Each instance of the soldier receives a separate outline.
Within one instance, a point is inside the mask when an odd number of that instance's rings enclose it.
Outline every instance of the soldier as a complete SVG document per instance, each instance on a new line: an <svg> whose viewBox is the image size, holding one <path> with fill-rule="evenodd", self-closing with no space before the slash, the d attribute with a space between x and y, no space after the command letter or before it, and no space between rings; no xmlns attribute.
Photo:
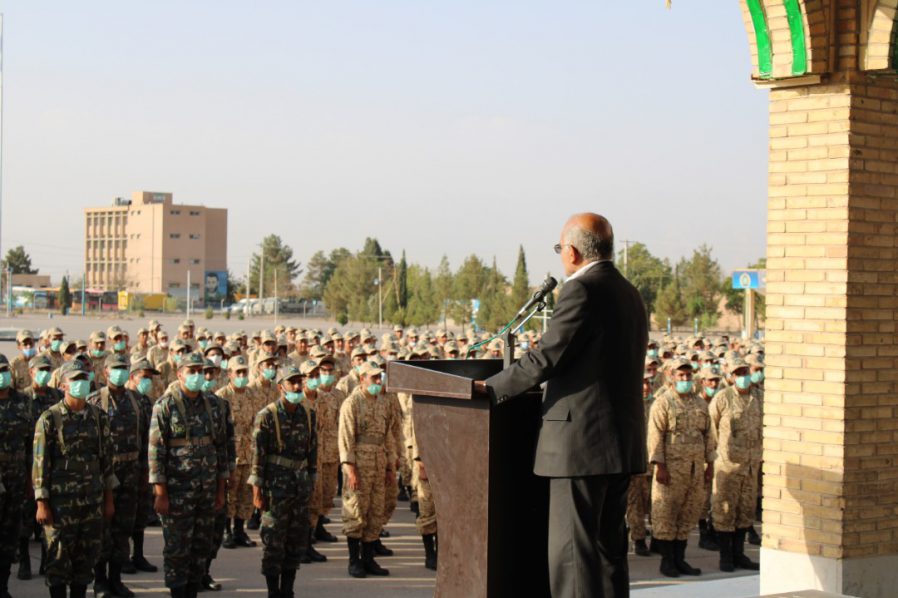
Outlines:
<svg viewBox="0 0 898 598"><path fill-rule="evenodd" d="M32 478L37 507L36 520L43 526L47 544L46 578L51 598L65 598L68 584L71 598L85 598L87 586L93 579L93 567L99 555L102 542L102 518L110 520L114 513L113 490L118 484L113 469L113 451L107 415L86 402L90 387L87 367L80 359L67 362L61 367L60 382L66 397L40 416L34 434L34 461Z"/></svg>
<svg viewBox="0 0 898 598"><path fill-rule="evenodd" d="M29 330L22 329L18 331L16 337L17 347L21 353L12 360L10 367L12 381L12 385L15 390L22 391L30 387L32 382L29 371L29 363L31 358L37 355L33 333Z"/></svg>
<svg viewBox="0 0 898 598"><path fill-rule="evenodd" d="M429 480L425 466L421 459L413 428L411 432L411 452L415 464L414 475L414 480L419 507L419 511L416 518L416 527L422 539L425 550L425 568L436 571L438 564L437 520L434 500Z"/></svg>
<svg viewBox="0 0 898 598"><path fill-rule="evenodd" d="M645 518L650 504L651 467L649 466L646 474L638 474L631 477L628 490L626 518L630 532L630 536L634 543L634 552L640 556L650 556L651 554L645 542L646 534ZM648 429L650 411L655 399L653 395L652 386L653 374L645 370L643 380L643 393L646 425Z"/></svg>
<svg viewBox="0 0 898 598"><path fill-rule="evenodd" d="M351 369L348 374L338 381L337 387L341 392L347 396L356 388L359 383L359 369L367 360L367 354L364 348L357 347L352 350L351 357Z"/></svg>
<svg viewBox="0 0 898 598"><path fill-rule="evenodd" d="M20 527L23 522L23 505L34 504L30 475L35 412L32 399L13 388L9 360L0 353L0 539L0 598L9 598L8 581L17 550L15 539L18 539L19 577L23 578L23 569L27 569L27 580L31 577L28 539L33 528L33 518L20 535ZM37 356L31 360L43 359L47 361L45 357Z"/></svg>
<svg viewBox="0 0 898 598"><path fill-rule="evenodd" d="M153 396L157 398L161 397L169 387L178 380L178 375L179 365L183 357L189 353L189 347L180 339L177 339L169 345L168 355L167 359L155 365L159 372L159 376L153 380L155 385L153 392Z"/></svg>
<svg viewBox="0 0 898 598"><path fill-rule="evenodd" d="M321 508L315 530L315 538L320 541L333 542L338 540L324 528L325 520L333 507L333 500L337 493L338 479L340 474L338 434L340 409L346 397L336 386L336 364L333 358L326 356L318 359L319 371L319 385L317 389L318 397L316 405L318 425L318 481L321 486Z"/></svg>
<svg viewBox="0 0 898 598"><path fill-rule="evenodd" d="M102 387L106 384L105 371L105 359L107 355L106 346L107 338L104 332L100 331L93 331L89 338L89 355L91 370L94 375L92 381L96 388Z"/></svg>
<svg viewBox="0 0 898 598"><path fill-rule="evenodd" d="M261 571L266 580L269 598L293 598L295 577L309 538L309 523L308 502L316 474L317 453L314 412L306 407L302 387L304 375L294 364L281 369L277 378L281 391L279 399L258 412L254 422L252 471L249 480L253 487L253 503L264 514L262 530L263 551Z"/></svg>
<svg viewBox="0 0 898 598"><path fill-rule="evenodd" d="M394 451L393 471L398 471L400 462L399 451L403 441L402 432L402 410L397 394L390 392L384 392L383 397L390 409L390 426L387 432L392 438L392 444ZM395 480L393 484L385 485L384 510L382 515L380 537L374 542L374 553L379 556L393 556L394 552L383 545L381 538L390 536L389 532L384 529L394 513L397 505L398 495L398 484ZM386 366L385 360L379 356L370 361L383 370Z"/></svg>
<svg viewBox="0 0 898 598"><path fill-rule="evenodd" d="M155 369L159 367L161 363L169 359L169 334L159 328L156 337L156 343L148 350L148 359Z"/></svg>
<svg viewBox="0 0 898 598"><path fill-rule="evenodd" d="M364 363L359 371L360 383L344 402L340 412L339 437L340 458L344 473L343 494L343 533L347 536L349 553L349 574L353 577L364 577L368 574L380 576L389 575L389 571L380 567L374 558L374 545L381 531L384 506L385 487L395 483L396 448L390 431L392 427L392 409L382 393L382 369L371 363Z"/></svg>
<svg viewBox="0 0 898 598"><path fill-rule="evenodd" d="M45 353L50 359L52 365L52 369L54 370L61 366L64 360L61 350L64 340L64 332L57 326L47 330L47 336L48 344Z"/></svg>
<svg viewBox="0 0 898 598"><path fill-rule="evenodd" d="M656 466L652 488L652 514L653 536L662 553L660 572L667 577L677 577L681 574L699 575L701 571L690 566L684 559L688 536L698 520L704 500L704 480L712 477L715 445L714 433L711 427L706 402L694 394L691 363L686 358L676 358L670 365L671 383L667 391L657 397L650 412L648 447L650 462Z"/></svg>
<svg viewBox="0 0 898 598"><path fill-rule="evenodd" d="M236 467L228 483L227 516L231 523L225 527L225 536L222 546L227 549L256 546L256 542L250 539L244 529L244 524L252 515L252 494L248 481L252 460L252 433L254 417L259 408L252 394L246 389L249 382L249 365L245 356L237 355L230 358L228 364L228 384L216 392L218 397L229 402L234 424L236 455Z"/></svg>
<svg viewBox="0 0 898 598"><path fill-rule="evenodd" d="M712 480L705 480L705 502L700 516L699 523L700 536L699 547L703 549L716 552L720 550L711 516ZM715 367L708 368L704 368L696 375L700 385L698 389L701 397L709 404L720 389L722 378Z"/></svg>
<svg viewBox="0 0 898 598"><path fill-rule="evenodd" d="M133 548L129 567L126 563L122 569L122 573L151 572L157 572L159 568L147 561L144 555L144 539L145 529L152 511L152 492L149 487L148 476L148 464L146 460L141 459L143 467L138 485L138 502L135 517L134 531L131 537ZM154 401L151 397L154 376L160 375L147 358L132 361L128 389L136 394L139 404L147 423L150 421ZM147 429L145 439L150 435Z"/></svg>
<svg viewBox="0 0 898 598"><path fill-rule="evenodd" d="M107 385L89 397L87 402L108 416L112 447L113 471L119 484L113 492L115 511L112 521L103 526L103 541L99 559L94 569L94 593L97 598L113 596L130 598L135 595L123 583L121 577L123 565L130 560L130 540L134 530L138 503L141 499L140 488L142 472L146 471L148 416L140 404L140 398L136 392L126 388L130 378L130 360L124 355L117 352L106 357L106 369Z"/></svg>
<svg viewBox="0 0 898 598"><path fill-rule="evenodd" d="M319 410L327 412L328 406L324 401L319 405L319 395L317 390L320 384L318 361L311 359L300 365L299 369L303 376L302 382L303 406L314 414L315 424L316 447L320 437L321 427ZM312 534L317 528L322 506L322 485L320 479L317 475L313 482L307 509L309 516L308 542L305 551L301 557L301 563L326 562L327 558L312 547ZM321 451L319 446L316 455L315 471L320 472ZM332 536L325 541L337 541L336 537Z"/></svg>
<svg viewBox="0 0 898 598"><path fill-rule="evenodd" d="M262 371L254 370L255 373L264 374L264 370L268 369L274 372L269 381L273 381L276 377L278 358L277 345L278 341L276 336L269 330L260 331L259 339L260 341L258 350L253 356L250 362L253 366L259 366L261 362L265 360L274 359L274 363L263 369Z"/></svg>
<svg viewBox="0 0 898 598"><path fill-rule="evenodd" d="M164 554L165 583L174 598L194 598L206 571L208 558L212 550L215 514L224 506L226 481L230 474L228 459L226 410L218 398L202 391L204 359L199 354L191 353L179 360L178 384L165 393L154 405L149 438L149 482L154 485L155 509L162 519L165 543Z"/></svg>
<svg viewBox="0 0 898 598"><path fill-rule="evenodd" d="M140 328L137 332L137 342L131 350L131 360L134 361L145 358L149 353L151 346L150 347L149 331L145 328Z"/></svg>
<svg viewBox="0 0 898 598"><path fill-rule="evenodd" d="M765 367L763 346L756 344L752 346L750 354L746 356L745 361L750 367L750 375L752 382L752 394L756 399L760 407L762 422L763 420ZM762 514L761 504L763 493L763 467L758 467L758 493L755 517L760 521ZM753 524L748 529L748 540L751 545L761 545L761 539L757 532Z"/></svg>
<svg viewBox="0 0 898 598"><path fill-rule="evenodd" d="M223 376L221 366L224 353L220 346L213 344L207 344L207 348L204 351L205 358L208 363L204 369L204 376L205 378L203 391L207 392L214 393L228 383L228 378L226 372Z"/></svg>
<svg viewBox="0 0 898 598"><path fill-rule="evenodd" d="M718 439L717 457L714 468L714 493L712 501L713 522L719 538L721 571L733 571L735 567L757 571L760 567L744 554L744 542L748 528L752 525L757 493L757 483L762 453L762 428L761 409L758 401L751 391L752 384L749 364L739 358L729 363L734 384L716 395L709 405L710 420Z"/></svg>
<svg viewBox="0 0 898 598"><path fill-rule="evenodd" d="M278 399L279 395L279 389L275 381L277 373L277 358L274 354L263 353L262 349L258 349L255 354L255 361L250 357L250 363L256 364L250 368L251 381L248 390L257 411ZM259 530L261 513L256 509L246 527L251 530ZM258 336L261 341L262 335L261 331Z"/></svg>

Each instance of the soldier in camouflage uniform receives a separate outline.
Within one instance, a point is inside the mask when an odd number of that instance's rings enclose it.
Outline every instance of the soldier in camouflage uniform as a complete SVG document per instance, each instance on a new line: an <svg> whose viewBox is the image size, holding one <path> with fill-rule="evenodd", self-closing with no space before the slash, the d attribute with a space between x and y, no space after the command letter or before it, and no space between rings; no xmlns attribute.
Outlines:
<svg viewBox="0 0 898 598"><path fill-rule="evenodd" d="M652 488L652 514L653 536L662 551L661 574L677 578L680 574L699 575L701 571L690 566L684 559L688 536L698 521L704 500L704 483L713 473L715 441L706 403L694 393L691 362L684 358L677 358L670 364L671 382L666 392L657 397L650 413L648 440L649 461L656 466Z"/></svg>
<svg viewBox="0 0 898 598"><path fill-rule="evenodd" d="M140 486L142 475L146 470L148 419L146 412L141 408L140 399L137 393L126 388L130 375L130 363L128 357L119 353L111 353L105 361L107 385L89 397L88 402L108 416L113 450L114 473L120 485L114 490L115 515L110 523L104 525L102 550L94 571L94 593L97 598L113 595L128 598L134 595L121 581L122 566L130 559L130 540L133 533L138 503L141 499Z"/></svg>
<svg viewBox="0 0 898 598"><path fill-rule="evenodd" d="M363 364L367 361L367 354L364 348L360 346L353 349L351 355L351 368L348 374L338 381L336 388L348 397L359 384L359 370Z"/></svg>
<svg viewBox="0 0 898 598"><path fill-rule="evenodd" d="M254 422L252 471L249 480L253 488L253 502L262 513L262 531L263 551L261 571L266 580L269 598L293 598L295 577L309 538L309 520L308 503L316 475L317 450L316 427L314 412L306 406L302 389L304 373L292 364L280 370L277 379L281 389L281 397L258 412Z"/></svg>
<svg viewBox="0 0 898 598"><path fill-rule="evenodd" d="M425 568L436 571L438 563L437 520L434 500L431 487L425 466L421 459L413 427L410 433L411 453L414 465L414 483L419 505L419 511L416 518L416 528L421 535L425 551Z"/></svg>
<svg viewBox="0 0 898 598"><path fill-rule="evenodd" d="M712 503L712 514L720 545L720 570L733 571L735 567L758 571L759 565L751 561L744 553L744 545L746 534L753 521L757 491L758 470L760 466L762 453L762 425L760 405L751 391L752 383L748 364L739 358L729 363L734 383L715 396L709 407L710 419L718 440L717 457L714 467L714 491Z"/></svg>
<svg viewBox="0 0 898 598"><path fill-rule="evenodd" d="M277 369L277 356L263 351L260 344L253 357L248 357L250 364L255 364L250 367L250 383L247 388L257 411L278 399L280 392L276 383ZM261 513L255 508L252 516L246 527L251 530L259 530ZM259 332L254 338L261 340L263 332Z"/></svg>
<svg viewBox="0 0 898 598"><path fill-rule="evenodd" d="M102 543L102 518L110 519L114 513L113 490L118 484L113 468L113 452L108 417L99 409L85 402L90 388L87 367L81 360L72 360L60 368L60 379L65 398L47 410L37 421L34 437L32 481L37 505L37 522L43 526L47 544L46 580L52 598L65 598L68 584L71 598L84 598L87 586L93 579L93 567L99 555Z"/></svg>
<svg viewBox="0 0 898 598"><path fill-rule="evenodd" d="M359 369L360 383L344 402L340 410L339 441L340 458L344 473L343 494L343 533L347 536L349 552L349 574L354 577L364 577L368 574L381 576L390 574L374 560L374 544L379 538L383 522L385 486L395 484L396 447L391 433L393 412L382 392L382 369L368 361Z"/></svg>
<svg viewBox="0 0 898 598"><path fill-rule="evenodd" d="M650 556L651 554L645 542L646 534L646 528L645 519L650 506L651 467L649 466L646 473L631 476L628 490L626 518L631 538L634 543L634 550L637 555L644 556ZM652 382L653 376L650 372L646 371L643 378L643 394L646 425L648 429L650 411L655 399L652 390Z"/></svg>
<svg viewBox="0 0 898 598"><path fill-rule="evenodd" d="M34 428L35 409L30 398L12 387L12 378L9 362L5 355L0 354L0 540L0 598L9 598L8 583L12 563L16 556L16 539L19 540L19 560L28 563L28 578L30 578L30 556L28 550L28 539L32 525L28 525L24 534L20 534L23 516L23 504L27 501L33 504L33 492L30 479L30 469ZM22 535L24 535L24 552L22 548Z"/></svg>
<svg viewBox="0 0 898 598"><path fill-rule="evenodd" d="M402 410L397 394L390 392L384 392L383 397L390 409L390 426L387 433L392 437L392 445L395 449L393 467L394 472L398 471L400 463L399 452L403 444L402 427ZM379 556L393 556L394 552L382 544L381 537L388 537L389 533L384 528L391 519L396 509L398 497L398 482L394 480L392 484L385 485L384 508L381 519L381 528L380 537L374 542L374 553ZM386 367L386 360L380 356L376 356L370 361L385 371ZM390 353L392 359L394 354Z"/></svg>
<svg viewBox="0 0 898 598"><path fill-rule="evenodd" d="M217 391L217 396L229 403L234 423L236 454L236 463L235 470L228 482L227 511L226 515L232 524L226 526L222 547L229 549L256 546L256 542L250 539L244 529L244 524L252 514L252 493L248 481L252 459L252 432L255 415L259 408L254 400L254 396L246 389L249 382L249 365L245 356L237 355L230 358L228 364L229 384Z"/></svg>
<svg viewBox="0 0 898 598"><path fill-rule="evenodd" d="M102 331L94 331L89 338L89 357L91 369L94 375L93 380L95 390L106 385L106 379L105 360L108 353L106 349L106 334Z"/></svg>
<svg viewBox="0 0 898 598"><path fill-rule="evenodd" d="M320 486L321 497L320 502L320 509L317 515L317 523L314 528L315 538L320 541L334 542L338 539L324 528L324 519L333 507L333 500L337 492L337 481L340 474L338 436L340 408L347 395L336 389L336 360L328 355L318 360L319 374L318 398L316 402L316 412L318 424L318 475L317 482Z"/></svg>
<svg viewBox="0 0 898 598"><path fill-rule="evenodd" d="M15 390L23 391L31 385L29 366L30 359L37 355L34 336L31 331L23 329L18 331L16 337L17 344L20 354L14 357L10 365L10 370L12 378L12 385Z"/></svg>
<svg viewBox="0 0 898 598"><path fill-rule="evenodd" d="M706 550L718 552L719 547L711 516L712 480L706 480L705 487L705 501L700 515L699 524L700 536L699 547ZM697 391L702 399L708 404L721 389L722 378L715 364L710 367L704 367L704 362L702 368L695 376L697 387Z"/></svg>
<svg viewBox="0 0 898 598"><path fill-rule="evenodd" d="M159 568L147 561L143 553L144 545L144 534L152 509L152 493L148 481L148 463L146 459L142 459L144 467L142 471L138 486L137 508L135 514L135 522L132 537L133 550L130 561L130 566L126 563L121 570L125 573L148 572L157 572ZM150 396L153 384L153 378L159 374L146 357L132 362L130 370L130 376L128 388L137 397L141 411L148 425L152 414L153 400ZM147 428L145 437L148 441L149 432ZM143 450L147 451L146 444Z"/></svg>
<svg viewBox="0 0 898 598"><path fill-rule="evenodd" d="M164 556L165 582L174 598L194 598L206 572L207 561L212 550L215 514L224 507L226 479L231 475L228 459L227 412L222 402L214 395L202 392L204 360L200 354L190 353L181 359L178 372L178 385L166 392L154 405L151 421L149 444L149 482L154 485L155 510L161 516L165 541Z"/></svg>
<svg viewBox="0 0 898 598"><path fill-rule="evenodd" d="M161 365L161 363L169 359L169 338L168 333L160 329L157 334L157 338L156 342L148 351L147 355L148 359L155 369Z"/></svg>

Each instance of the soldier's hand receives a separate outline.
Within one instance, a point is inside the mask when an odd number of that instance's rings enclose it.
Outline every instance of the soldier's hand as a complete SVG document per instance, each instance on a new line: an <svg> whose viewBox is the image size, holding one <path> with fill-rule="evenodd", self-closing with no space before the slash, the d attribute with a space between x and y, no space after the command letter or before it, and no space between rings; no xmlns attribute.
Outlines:
<svg viewBox="0 0 898 598"><path fill-rule="evenodd" d="M387 470L385 477L385 484L388 486L395 484L395 474L393 470Z"/></svg>
<svg viewBox="0 0 898 598"><path fill-rule="evenodd" d="M225 494L222 490L216 493L214 506L214 510L217 512L223 510L225 503Z"/></svg>
<svg viewBox="0 0 898 598"><path fill-rule="evenodd" d="M347 464L347 472L349 488L354 491L358 491L360 486L356 466L353 464Z"/></svg>
<svg viewBox="0 0 898 598"><path fill-rule="evenodd" d="M711 482L713 478L713 464L709 463L706 467L704 474L704 478L706 482Z"/></svg>
<svg viewBox="0 0 898 598"><path fill-rule="evenodd" d="M265 499L260 488L254 485L253 490L253 506L261 512L267 511L267 507Z"/></svg>
<svg viewBox="0 0 898 598"><path fill-rule="evenodd" d="M661 484L666 485L670 483L670 476L669 472L664 464L658 463L656 471L656 477L657 481Z"/></svg>
<svg viewBox="0 0 898 598"><path fill-rule="evenodd" d="M115 512L114 500L110 494L104 501L103 515L106 520L112 520L114 516Z"/></svg>
<svg viewBox="0 0 898 598"><path fill-rule="evenodd" d="M169 501L167 494L156 494L154 502L154 508L155 512L159 515L168 515L170 506Z"/></svg>
<svg viewBox="0 0 898 598"><path fill-rule="evenodd" d="M46 501L41 500L37 501L36 522L43 526L48 526L53 525L53 514Z"/></svg>
<svg viewBox="0 0 898 598"><path fill-rule="evenodd" d="M424 463L421 461L417 461L418 471L418 476L420 480L427 481L428 477Z"/></svg>

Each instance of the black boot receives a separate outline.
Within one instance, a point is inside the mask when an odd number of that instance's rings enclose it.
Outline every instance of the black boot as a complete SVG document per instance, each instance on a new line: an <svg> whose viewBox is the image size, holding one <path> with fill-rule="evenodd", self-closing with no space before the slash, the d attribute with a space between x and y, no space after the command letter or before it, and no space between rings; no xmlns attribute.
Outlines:
<svg viewBox="0 0 898 598"><path fill-rule="evenodd" d="M737 529L733 537L733 563L736 568L748 570L760 570L760 565L752 560L744 554L744 546L746 534L749 529Z"/></svg>
<svg viewBox="0 0 898 598"><path fill-rule="evenodd" d="M420 514L419 502L417 501L410 501L409 507L411 512L412 512L417 516L421 515Z"/></svg>
<svg viewBox="0 0 898 598"><path fill-rule="evenodd" d="M41 552L39 568L39 575L45 575L46 571L47 551L46 539L42 537L40 540L40 546Z"/></svg>
<svg viewBox="0 0 898 598"><path fill-rule="evenodd" d="M347 543L349 555L348 572L350 576L357 578L365 578L366 574L364 566L362 565L360 553L360 540L356 538L347 538Z"/></svg>
<svg viewBox="0 0 898 598"><path fill-rule="evenodd" d="M86 598L87 585L74 584L69 587L70 589L69 594L70 598ZM64 591L60 596L65 596Z"/></svg>
<svg viewBox="0 0 898 598"><path fill-rule="evenodd" d="M748 542L752 545L760 546L762 542L761 538L755 529L753 525L747 528Z"/></svg>
<svg viewBox="0 0 898 598"><path fill-rule="evenodd" d="M334 535L329 532L324 528L324 524L320 516L315 529L314 536L317 540L324 542L337 542L338 538Z"/></svg>
<svg viewBox="0 0 898 598"><path fill-rule="evenodd" d="M362 561L366 573L377 576L389 576L389 570L383 568L374 560L374 542L366 542L362 544Z"/></svg>
<svg viewBox="0 0 898 598"><path fill-rule="evenodd" d="M733 572L735 569L733 557L733 550L734 532L722 532L718 531L717 534L720 550L719 567L721 572Z"/></svg>
<svg viewBox="0 0 898 598"><path fill-rule="evenodd" d="M323 524L329 524L333 521L330 518L324 515L321 515L320 518Z"/></svg>
<svg viewBox="0 0 898 598"><path fill-rule="evenodd" d="M246 529L253 530L258 530L260 526L261 514L259 510L255 509L250 519L246 525Z"/></svg>
<svg viewBox="0 0 898 598"><path fill-rule="evenodd" d="M158 568L147 561L144 555L144 530L136 531L132 534L133 547L133 555L131 560L136 569L143 572L157 572Z"/></svg>
<svg viewBox="0 0 898 598"><path fill-rule="evenodd" d="M197 591L221 591L222 585L213 579L210 573L211 564L213 560L212 558L206 560L205 574L202 579L200 584L192 584L197 587Z"/></svg>
<svg viewBox="0 0 898 598"><path fill-rule="evenodd" d="M184 588L185 593L184 594L185 598L196 598L199 590L199 584L195 583L188 583Z"/></svg>
<svg viewBox="0 0 898 598"><path fill-rule="evenodd" d="M674 540L674 561L676 569L682 574L686 575L695 576L701 575L701 569L690 566L685 560L685 552L687 545L687 540Z"/></svg>
<svg viewBox="0 0 898 598"><path fill-rule="evenodd" d="M65 584L58 584L56 585L49 586L49 593L51 598L67 598L68 588Z"/></svg>
<svg viewBox="0 0 898 598"><path fill-rule="evenodd" d="M94 581L93 590L95 598L111 598L112 596L109 586L107 574L107 563L104 561L100 561L94 568Z"/></svg>
<svg viewBox="0 0 898 598"><path fill-rule="evenodd" d="M226 525L224 537L222 543L222 548L229 549L235 549L237 545L232 531L232 520L228 518ZM234 527L236 527L236 519L234 520Z"/></svg>
<svg viewBox="0 0 898 598"><path fill-rule="evenodd" d="M309 543L307 548L306 555L310 562L327 562L327 557L318 552L313 546L311 541L313 533L311 529L309 531Z"/></svg>
<svg viewBox="0 0 898 598"><path fill-rule="evenodd" d="M11 598L11 597L8 591L8 583L11 571L11 561L4 559L0 561L0 598Z"/></svg>
<svg viewBox="0 0 898 598"><path fill-rule="evenodd" d="M716 541L711 522L707 520L699 520L700 536L699 547L705 550L714 551L719 551L719 547Z"/></svg>
<svg viewBox="0 0 898 598"><path fill-rule="evenodd" d="M234 530L233 534L235 546L246 547L254 547L257 545L255 541L251 540L244 530L244 520L235 517L234 522Z"/></svg>
<svg viewBox="0 0 898 598"><path fill-rule="evenodd" d="M422 535L422 539L425 550L425 568L436 571L437 567L438 561L435 543L435 535L433 534Z"/></svg>
<svg viewBox="0 0 898 598"><path fill-rule="evenodd" d="M138 573L138 569L130 559L120 565L122 574L126 574L131 575Z"/></svg>
<svg viewBox="0 0 898 598"><path fill-rule="evenodd" d="M276 574L272 575L265 575L266 584L268 592L268 598L281 598L280 587L280 576Z"/></svg>
<svg viewBox="0 0 898 598"><path fill-rule="evenodd" d="M173 588L169 588L171 598L185 598L186 594L186 586L181 586Z"/></svg>
<svg viewBox="0 0 898 598"><path fill-rule="evenodd" d="M280 578L280 598L294 598L294 587L297 570L290 570L288 571L282 571Z"/></svg>
<svg viewBox="0 0 898 598"><path fill-rule="evenodd" d="M122 570L121 565L109 562L109 572L108 585L109 589L114 596L121 598L134 598L134 593L122 583L121 576Z"/></svg>
<svg viewBox="0 0 898 598"><path fill-rule="evenodd" d="M19 540L18 551L18 563L17 578L20 580L30 580L32 576L31 564L29 548L29 542L28 538Z"/></svg>
<svg viewBox="0 0 898 598"><path fill-rule="evenodd" d="M653 542L660 550L662 557L659 570L662 575L675 578L681 576L675 565L673 541L662 540L653 538Z"/></svg>
<svg viewBox="0 0 898 598"><path fill-rule="evenodd" d="M647 557L652 555L649 549L646 544L645 539L634 540L634 551L636 555Z"/></svg>
<svg viewBox="0 0 898 598"><path fill-rule="evenodd" d="M381 538L387 538L391 536L390 532L386 529L382 529L379 534L380 539Z"/></svg>
<svg viewBox="0 0 898 598"><path fill-rule="evenodd" d="M649 549L651 553L658 554L662 554L661 546L657 540L653 537L652 537L649 544Z"/></svg>
<svg viewBox="0 0 898 598"><path fill-rule="evenodd" d="M388 548L383 545L380 538L373 543L374 548L374 552L376 556L380 556L389 557L394 555L394 551Z"/></svg>
<svg viewBox="0 0 898 598"><path fill-rule="evenodd" d="M409 500L409 493L406 488L406 486L399 486L399 492L397 497L397 501L405 502Z"/></svg>

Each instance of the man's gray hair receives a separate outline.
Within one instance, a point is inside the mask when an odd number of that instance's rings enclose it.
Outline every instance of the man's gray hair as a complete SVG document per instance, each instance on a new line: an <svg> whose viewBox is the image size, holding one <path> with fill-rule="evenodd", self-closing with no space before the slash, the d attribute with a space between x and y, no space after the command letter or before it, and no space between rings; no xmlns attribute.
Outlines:
<svg viewBox="0 0 898 598"><path fill-rule="evenodd" d="M567 231L565 241L575 247L585 261L593 261L601 259L609 259L613 258L613 236L609 238L602 238L595 233L576 226L571 226Z"/></svg>

